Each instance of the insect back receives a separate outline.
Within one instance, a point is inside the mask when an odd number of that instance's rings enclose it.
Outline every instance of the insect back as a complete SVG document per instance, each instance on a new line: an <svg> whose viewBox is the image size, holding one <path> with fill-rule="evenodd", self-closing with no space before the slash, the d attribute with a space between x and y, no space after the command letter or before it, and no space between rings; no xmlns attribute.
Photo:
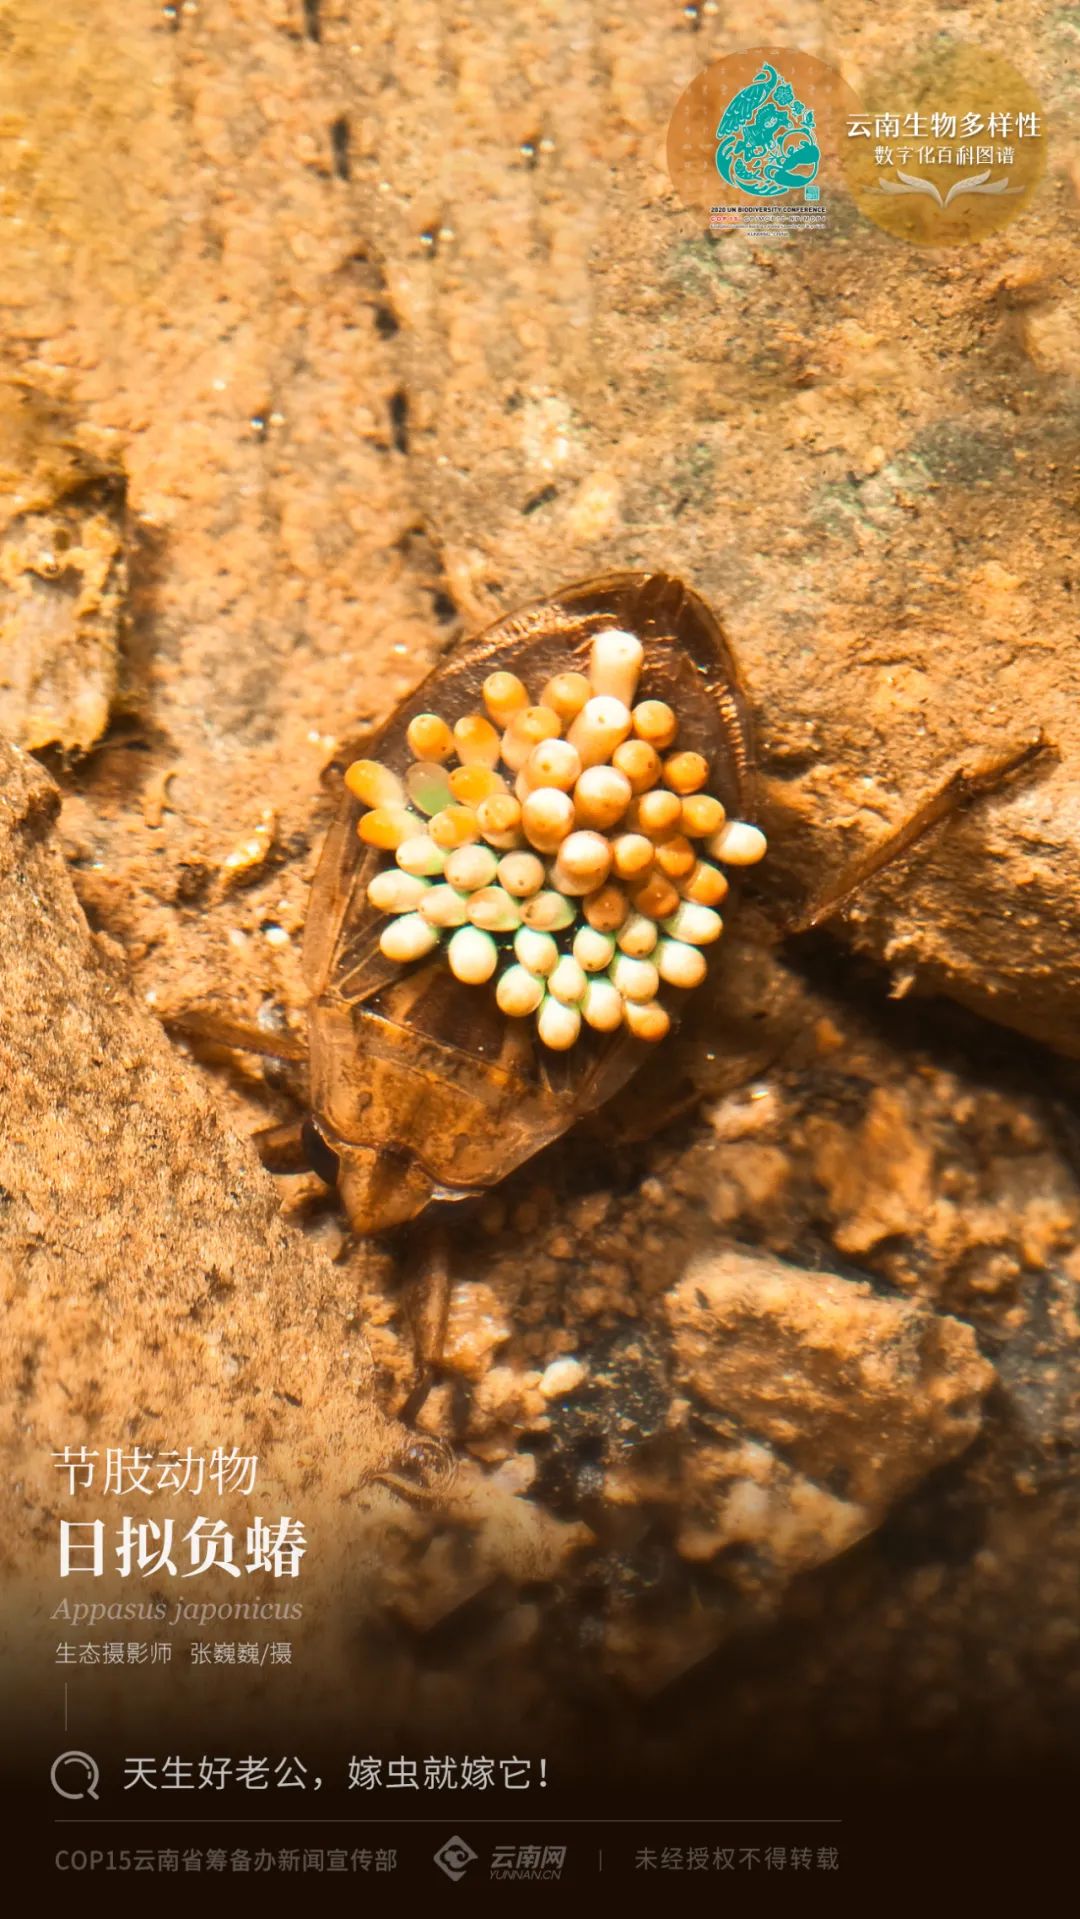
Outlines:
<svg viewBox="0 0 1080 1919"><path fill-rule="evenodd" d="M759 860L765 837L744 819L750 766L748 726L734 662L718 624L700 598L664 574L620 574L585 582L505 618L454 650L377 732L337 756L342 797L313 886L305 948L311 1003L313 1125L339 1162L339 1185L354 1227L373 1232L413 1217L433 1198L458 1197L494 1184L618 1090L672 1027L684 996L704 978L729 884L722 868Z"/></svg>

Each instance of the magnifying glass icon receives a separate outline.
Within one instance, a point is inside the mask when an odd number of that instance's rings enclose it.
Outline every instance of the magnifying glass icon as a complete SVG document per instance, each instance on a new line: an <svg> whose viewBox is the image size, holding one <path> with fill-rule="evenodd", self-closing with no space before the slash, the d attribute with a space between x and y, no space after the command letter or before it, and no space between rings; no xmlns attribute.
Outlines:
<svg viewBox="0 0 1080 1919"><path fill-rule="evenodd" d="M81 1800L87 1797L97 1800L99 1796L97 1790L100 1778L99 1768L96 1761L88 1754L79 1750L68 1750L54 1760L50 1772L51 1785L59 1795L69 1800ZM60 1783L63 1777L67 1783Z"/></svg>

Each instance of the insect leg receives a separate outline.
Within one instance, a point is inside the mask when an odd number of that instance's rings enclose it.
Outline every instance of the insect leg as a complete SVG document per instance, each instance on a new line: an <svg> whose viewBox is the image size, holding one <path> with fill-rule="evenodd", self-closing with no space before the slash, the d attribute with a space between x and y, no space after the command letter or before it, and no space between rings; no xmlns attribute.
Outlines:
<svg viewBox="0 0 1080 1919"><path fill-rule="evenodd" d="M997 790L1009 778L1054 749L1041 731L1026 743L990 758L975 767L962 767L954 771L902 824L829 884L824 893L783 930L788 934L800 934L811 930L840 912L881 871L908 852L928 831L979 795Z"/></svg>
<svg viewBox="0 0 1080 1919"><path fill-rule="evenodd" d="M405 1425L413 1425L438 1374L445 1343L450 1301L450 1267L449 1242L445 1225L428 1223L420 1226L412 1241L412 1270L404 1285L403 1300L413 1339L415 1363L414 1383L398 1416Z"/></svg>
<svg viewBox="0 0 1080 1919"><path fill-rule="evenodd" d="M311 1163L302 1119L284 1122L261 1129L252 1136L263 1167L272 1173L283 1175L302 1173L311 1171Z"/></svg>
<svg viewBox="0 0 1080 1919"><path fill-rule="evenodd" d="M307 1060L308 1050L306 1039L297 1035L251 1024L207 1008L193 1006L166 1012L160 1015L165 1026L197 1041L203 1041L231 1049L279 1059Z"/></svg>

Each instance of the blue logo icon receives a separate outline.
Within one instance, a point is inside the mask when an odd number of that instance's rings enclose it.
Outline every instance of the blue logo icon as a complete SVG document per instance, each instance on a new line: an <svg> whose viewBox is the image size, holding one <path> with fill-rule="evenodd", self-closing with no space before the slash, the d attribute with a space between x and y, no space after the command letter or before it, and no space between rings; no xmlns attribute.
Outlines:
<svg viewBox="0 0 1080 1919"><path fill-rule="evenodd" d="M774 66L764 63L751 84L736 93L726 107L717 130L716 167L726 183L758 199L776 198L794 189L807 189L817 176L821 155L815 139L814 111L794 97L794 90Z"/></svg>

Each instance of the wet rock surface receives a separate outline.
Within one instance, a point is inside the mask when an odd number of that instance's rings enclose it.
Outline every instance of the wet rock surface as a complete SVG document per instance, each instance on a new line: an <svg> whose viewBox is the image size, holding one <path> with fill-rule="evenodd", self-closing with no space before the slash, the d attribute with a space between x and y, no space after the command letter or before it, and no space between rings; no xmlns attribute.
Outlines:
<svg viewBox="0 0 1080 1919"><path fill-rule="evenodd" d="M719 1438L748 1440L849 1505L854 1525L871 1526L926 1470L968 1447L980 1425L980 1401L994 1374L979 1357L972 1329L947 1316L922 1314L903 1302L876 1299L868 1286L729 1252L697 1259L666 1301L673 1337L677 1380L709 1416ZM739 1543L744 1505L748 1539L767 1545L786 1503L741 1499L738 1487L717 1514L719 1543ZM705 1517L716 1509L716 1499L703 1500Z"/></svg>
<svg viewBox="0 0 1080 1919"><path fill-rule="evenodd" d="M0 569L0 733L33 751L51 745L83 753L101 739L120 704L121 625L126 588L124 482L121 470L111 471L82 452L69 428L26 389L0 385L0 472L3 484L3 524Z"/></svg>
<svg viewBox="0 0 1080 1919"><path fill-rule="evenodd" d="M1076 1719L1078 1149L1075 1116L1077 876L1069 459L1078 373L1070 328L1075 179L1063 140L1030 215L962 258L902 248L841 210L826 288L813 241L710 240L673 199L661 162L670 104L714 46L792 32L790 17L465 7L450 33L437 5L353 12L282 5L124 18L107 0L77 23L26 0L9 10L7 192L23 216L5 260L0 729L44 758L3 757L1 1239L10 1300L2 1353L17 1421L8 1480L19 1589L43 1604L59 1505L45 1456L55 1442L253 1443L283 1510L302 1505L317 1537L320 1622L307 1667L359 1698L406 1700L417 1727L454 1728L465 1706L571 1746L595 1719L659 1774L701 1750L765 1769L825 1746L889 1770L1059 1751ZM199 1010L302 1037L301 931L327 810L318 776L338 737L384 717L459 633L564 581L621 565L683 572L724 614L757 716L771 856L733 925L715 996L621 1112L456 1218L446 1364L411 1437L395 1422L414 1364L397 1253L355 1244L318 1180L269 1181L245 1138L303 1103L303 1071L162 1034L156 1017ZM944 825L819 936L778 951L775 931L949 777L1043 728L1057 751ZM1049 15L1008 5L995 25L1054 111L1062 87ZM888 58L903 24L890 14L834 49L850 80Z"/></svg>
<svg viewBox="0 0 1080 1919"><path fill-rule="evenodd" d="M397 1574L421 1616L420 1591L434 1582L436 1617L475 1585L549 1577L576 1539L573 1529L539 1514L526 1526L509 1491L400 1428L375 1403L372 1363L351 1274L282 1222L271 1181L223 1118L213 1091L176 1054L156 1021L132 996L121 953L87 928L55 841L58 792L34 760L7 746L0 748L0 991L5 1011L0 1048L0 1224L4 1301L0 1363L9 1418L5 1434L4 1525L13 1543L3 1634L33 1696L53 1631L58 1523L74 1511L53 1458L70 1446L101 1462L107 1449L209 1456L218 1444L260 1457L258 1504L300 1518L320 1541L303 1595L315 1618L305 1700L332 1711L332 1690L323 1690L358 1619L377 1615ZM404 1536L386 1517L435 1493L441 1512L467 1534L471 1549L433 1581L431 1566L404 1570ZM207 1489L195 1484L170 1515L178 1535L205 1507ZM196 1704L166 1674L157 1696L197 1715ZM221 1517L244 1532L252 1513L240 1499L221 1501ZM136 1703L113 1678L114 1708L123 1721ZM332 1522L343 1506L353 1515L345 1533ZM273 1597L292 1596L284 1578Z"/></svg>

